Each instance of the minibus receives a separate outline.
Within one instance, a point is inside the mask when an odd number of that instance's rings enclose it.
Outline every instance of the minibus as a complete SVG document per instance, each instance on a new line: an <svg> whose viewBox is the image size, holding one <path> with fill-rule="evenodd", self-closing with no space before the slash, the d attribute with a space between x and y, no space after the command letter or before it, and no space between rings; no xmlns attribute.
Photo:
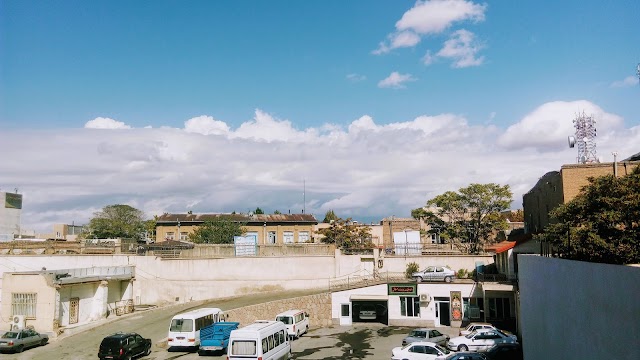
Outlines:
<svg viewBox="0 0 640 360"><path fill-rule="evenodd" d="M202 308L175 315L171 321L168 335L167 344L170 347L199 347L200 343L200 329L210 325L216 322L224 320L224 315L221 309L217 308Z"/></svg>
<svg viewBox="0 0 640 360"><path fill-rule="evenodd" d="M291 358L291 348L287 333L287 327L280 321L259 320L240 329L233 330L230 335L229 344L227 350L227 360L282 360Z"/></svg>
<svg viewBox="0 0 640 360"><path fill-rule="evenodd" d="M275 320L283 322L286 325L289 338L292 339L300 337L303 334L308 332L309 325L309 321L308 314L301 310L289 310L279 314L275 316Z"/></svg>

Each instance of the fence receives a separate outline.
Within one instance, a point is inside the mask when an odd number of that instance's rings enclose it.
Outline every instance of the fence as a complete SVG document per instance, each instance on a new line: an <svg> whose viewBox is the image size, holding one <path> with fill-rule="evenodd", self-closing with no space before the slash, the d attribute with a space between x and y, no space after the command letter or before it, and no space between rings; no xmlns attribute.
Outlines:
<svg viewBox="0 0 640 360"><path fill-rule="evenodd" d="M337 291L386 283L393 282L406 282L413 281L407 278L404 272L380 272L374 269L373 273L366 272L363 274L353 274L339 278L331 279L329 282L330 291Z"/></svg>

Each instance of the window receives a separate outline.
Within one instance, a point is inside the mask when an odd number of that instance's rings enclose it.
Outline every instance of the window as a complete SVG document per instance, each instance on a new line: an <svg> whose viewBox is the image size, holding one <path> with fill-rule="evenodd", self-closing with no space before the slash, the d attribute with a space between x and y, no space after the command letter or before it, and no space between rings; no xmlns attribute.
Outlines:
<svg viewBox="0 0 640 360"><path fill-rule="evenodd" d="M180 232L180 240L184 241L188 240L188 233L186 232Z"/></svg>
<svg viewBox="0 0 640 360"><path fill-rule="evenodd" d="M341 315L342 317L346 317L350 316L350 308L349 304L341 304Z"/></svg>
<svg viewBox="0 0 640 360"><path fill-rule="evenodd" d="M419 317L420 315L419 311L420 305L419 297L400 297L401 307L401 316L414 317Z"/></svg>
<svg viewBox="0 0 640 360"><path fill-rule="evenodd" d="M175 233L173 232L167 232L166 235L166 240L175 240Z"/></svg>
<svg viewBox="0 0 640 360"><path fill-rule="evenodd" d="M189 319L173 319L170 326L170 331L173 332L189 332L193 331L193 320Z"/></svg>
<svg viewBox="0 0 640 360"><path fill-rule="evenodd" d="M268 234L268 244L275 244L277 239L275 231L269 231Z"/></svg>
<svg viewBox="0 0 640 360"><path fill-rule="evenodd" d="M294 235L293 231L284 231L283 234L283 242L286 243L293 243L294 241Z"/></svg>
<svg viewBox="0 0 640 360"><path fill-rule="evenodd" d="M256 342L248 340L237 340L233 342L231 348L231 353L234 355L256 355Z"/></svg>
<svg viewBox="0 0 640 360"><path fill-rule="evenodd" d="M37 293L12 293L12 298L11 309L12 315L25 315L26 318L31 319L36 319Z"/></svg>
<svg viewBox="0 0 640 360"><path fill-rule="evenodd" d="M309 232L307 231L299 231L298 236L298 242L301 243L309 242L310 241Z"/></svg>

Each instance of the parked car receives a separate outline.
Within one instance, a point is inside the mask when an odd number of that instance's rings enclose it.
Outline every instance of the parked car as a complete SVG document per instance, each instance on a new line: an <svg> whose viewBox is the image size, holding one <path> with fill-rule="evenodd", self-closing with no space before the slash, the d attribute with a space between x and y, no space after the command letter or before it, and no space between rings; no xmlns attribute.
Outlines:
<svg viewBox="0 0 640 360"><path fill-rule="evenodd" d="M3 334L0 338L0 351L3 352L11 351L17 353L21 352L29 347L42 346L48 343L49 339L48 335L39 333L32 329L24 329L17 331L9 331Z"/></svg>
<svg viewBox="0 0 640 360"><path fill-rule="evenodd" d="M446 358L446 360L487 360L487 356L483 353L475 352L452 352L451 356Z"/></svg>
<svg viewBox="0 0 640 360"><path fill-rule="evenodd" d="M364 304L360 306L359 315L359 319L364 320L373 320L377 319L377 314L375 305L371 304Z"/></svg>
<svg viewBox="0 0 640 360"><path fill-rule="evenodd" d="M489 348L485 353L485 354L489 360L523 360L523 353L520 344L516 343L498 343Z"/></svg>
<svg viewBox="0 0 640 360"><path fill-rule="evenodd" d="M429 328L419 328L411 331L407 337L402 340L402 345L404 346L410 343L421 341L425 341L435 343L441 346L446 346L447 341L451 338L449 336L441 333L437 329Z"/></svg>
<svg viewBox="0 0 640 360"><path fill-rule="evenodd" d="M146 356L150 354L152 344L151 339L145 338L136 333L126 333L118 332L105 337L102 341L99 347L98 356L100 360L110 359L117 360L128 360L142 355Z"/></svg>
<svg viewBox="0 0 640 360"><path fill-rule="evenodd" d="M431 342L417 341L401 347L392 348L392 360L441 360L448 359L448 356L453 353L446 348Z"/></svg>
<svg viewBox="0 0 640 360"><path fill-rule="evenodd" d="M450 339L447 344L448 348L454 351L484 351L498 343L518 343L513 337L498 330L490 329L481 329L464 336L460 336Z"/></svg>
<svg viewBox="0 0 640 360"><path fill-rule="evenodd" d="M412 276L417 282L428 281L444 281L448 283L452 281L455 277L455 272L451 269L445 266L428 266L427 268L421 271L413 273Z"/></svg>
<svg viewBox="0 0 640 360"><path fill-rule="evenodd" d="M461 330L460 329L459 335L462 336L467 335L477 330L485 329L489 329L498 330L506 334L512 336L517 342L517 336L508 331L499 329L497 328L493 325L489 323L483 322L471 322L465 329Z"/></svg>

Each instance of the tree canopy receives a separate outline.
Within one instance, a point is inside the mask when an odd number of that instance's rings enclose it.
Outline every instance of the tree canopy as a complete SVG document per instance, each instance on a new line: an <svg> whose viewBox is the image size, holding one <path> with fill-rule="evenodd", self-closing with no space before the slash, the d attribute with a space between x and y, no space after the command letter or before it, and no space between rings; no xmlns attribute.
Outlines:
<svg viewBox="0 0 640 360"><path fill-rule="evenodd" d="M329 223L332 221L334 221L339 219L338 217L333 210L328 210L330 211L327 211L324 218L322 222L325 223Z"/></svg>
<svg viewBox="0 0 640 360"><path fill-rule="evenodd" d="M83 235L86 238L129 238L139 240L143 238L145 229L144 213L141 211L128 205L115 204L106 206L100 211L95 213L93 218L89 222L88 227Z"/></svg>
<svg viewBox="0 0 640 360"><path fill-rule="evenodd" d="M343 219L338 218L331 223L330 227L321 229L318 232L324 236L321 242L335 244L339 248L372 248L373 246L370 229L368 226L354 225L351 218Z"/></svg>
<svg viewBox="0 0 640 360"><path fill-rule="evenodd" d="M537 239L551 244L557 256L569 259L601 263L622 264L640 263L640 165L628 175L621 177L610 175L594 178L588 178L589 182L574 199L552 210L550 214L554 222L546 227L541 234L536 235Z"/></svg>
<svg viewBox="0 0 640 360"><path fill-rule="evenodd" d="M257 207L254 211L253 213L257 215L262 214L264 214L264 211L259 207Z"/></svg>
<svg viewBox="0 0 640 360"><path fill-rule="evenodd" d="M448 191L429 200L425 207L412 210L411 215L417 219L423 219L431 228L430 233L439 233L441 238L462 248L468 253L477 254L483 249L484 244L488 242L496 231L507 229L506 219L500 213L509 208L512 200L512 193L508 185L501 186L493 183L488 184L471 184L467 187L461 188L458 192Z"/></svg>
<svg viewBox="0 0 640 360"><path fill-rule="evenodd" d="M189 238L192 242L197 243L220 244L233 244L234 240L234 236L242 236L246 231L243 223L233 221L222 218L217 218L215 219L206 221L201 225L197 227L195 231L189 234Z"/></svg>

